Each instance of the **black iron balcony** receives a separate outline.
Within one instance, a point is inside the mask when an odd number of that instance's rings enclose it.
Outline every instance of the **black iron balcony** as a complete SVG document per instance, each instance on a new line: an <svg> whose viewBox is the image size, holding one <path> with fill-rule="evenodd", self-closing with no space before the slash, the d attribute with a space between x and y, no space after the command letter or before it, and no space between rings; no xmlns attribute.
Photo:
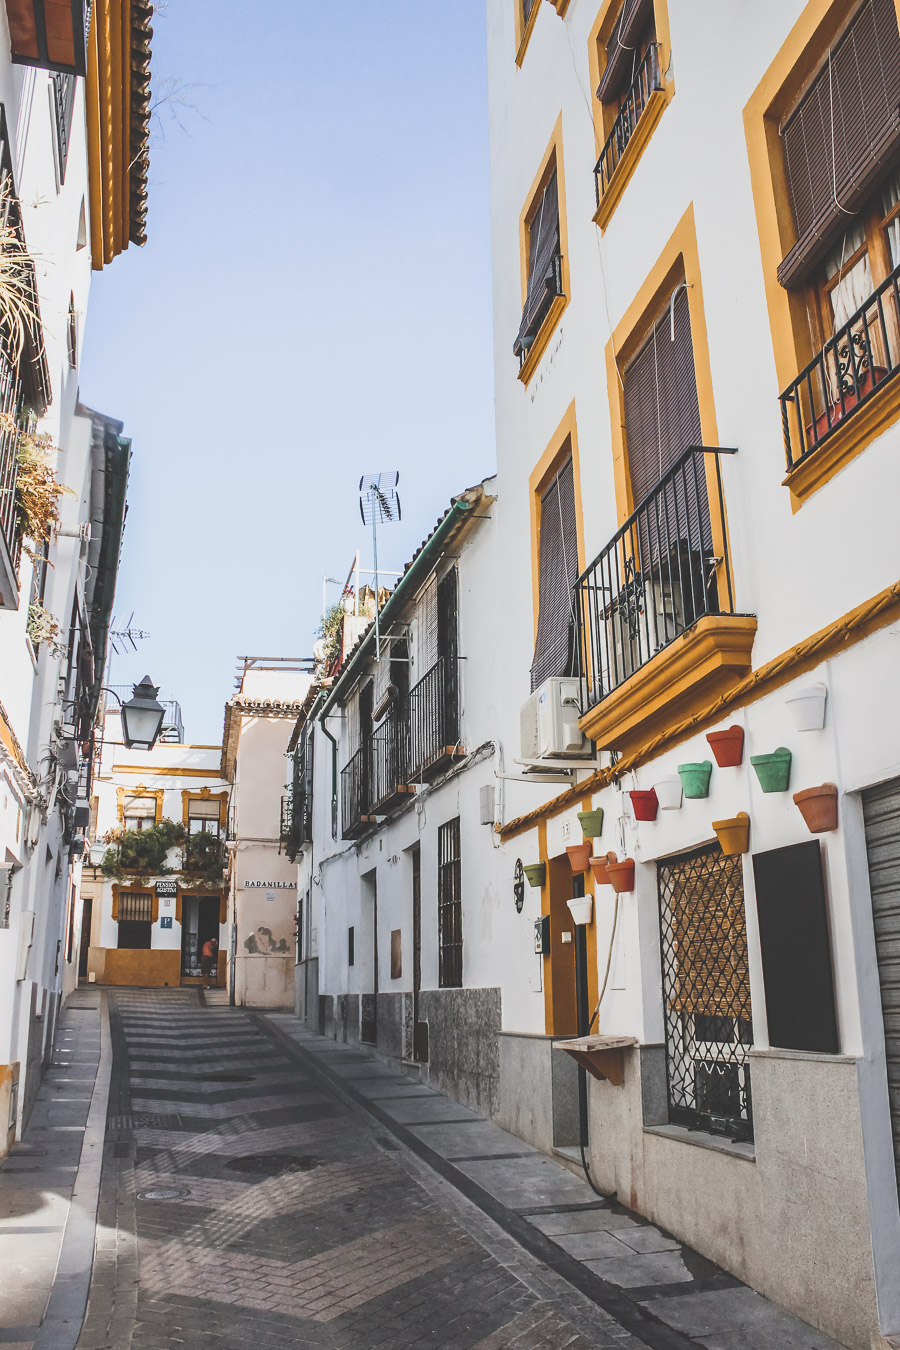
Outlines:
<svg viewBox="0 0 900 1350"><path fill-rule="evenodd" d="M351 839L358 837L370 823L374 823L375 818L371 811L371 771L372 749L371 741L367 741L351 758L341 773L342 838Z"/></svg>
<svg viewBox="0 0 900 1350"><path fill-rule="evenodd" d="M734 614L731 574L725 540L725 520L718 455L734 451L689 447L580 577L575 587L576 637L576 672L582 676L585 693L584 711L596 705L705 615ZM705 456L714 454L717 486L716 535L722 557L714 552Z"/></svg>
<svg viewBox="0 0 900 1350"><path fill-rule="evenodd" d="M456 755L460 753L457 674L445 657L441 657L411 690L409 696L410 746L409 780L423 779L437 772Z"/></svg>
<svg viewBox="0 0 900 1350"><path fill-rule="evenodd" d="M372 799L374 809L380 813L388 810L405 800L411 790L408 785L410 744L410 730L408 706L405 701L393 705L373 735L373 753L372 760L373 782Z"/></svg>
<svg viewBox="0 0 900 1350"><path fill-rule="evenodd" d="M789 470L794 468L811 454L900 370L900 267L897 267L825 345L780 397L786 456Z"/></svg>
<svg viewBox="0 0 900 1350"><path fill-rule="evenodd" d="M281 797L280 824L280 840L283 845L287 845L291 842L293 817L293 798L290 793Z"/></svg>
<svg viewBox="0 0 900 1350"><path fill-rule="evenodd" d="M649 47L621 104L619 113L601 152L595 167L596 198L598 207L636 129L641 116L653 92L663 89L659 65L659 45L653 42Z"/></svg>

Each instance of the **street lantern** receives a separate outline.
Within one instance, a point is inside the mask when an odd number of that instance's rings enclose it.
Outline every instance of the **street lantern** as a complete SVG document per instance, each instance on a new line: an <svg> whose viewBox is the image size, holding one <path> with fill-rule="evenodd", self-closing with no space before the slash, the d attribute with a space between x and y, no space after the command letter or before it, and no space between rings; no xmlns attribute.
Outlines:
<svg viewBox="0 0 900 1350"><path fill-rule="evenodd" d="M140 683L133 686L133 697L121 705L121 717L125 747L152 750L160 731L164 715L164 707L157 701L158 687L153 685L148 675Z"/></svg>

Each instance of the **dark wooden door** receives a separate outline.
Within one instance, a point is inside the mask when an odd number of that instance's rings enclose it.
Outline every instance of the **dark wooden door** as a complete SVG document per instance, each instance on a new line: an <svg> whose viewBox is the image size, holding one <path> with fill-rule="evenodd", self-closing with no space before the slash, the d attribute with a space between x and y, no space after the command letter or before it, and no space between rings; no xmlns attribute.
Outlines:
<svg viewBox="0 0 900 1350"><path fill-rule="evenodd" d="M87 978L88 970L88 954L91 941L92 913L92 898L84 898L82 904L82 920L80 937L79 960L79 979Z"/></svg>
<svg viewBox="0 0 900 1350"><path fill-rule="evenodd" d="M372 916L372 994L363 994L361 1000L361 1040L371 1044L377 1044L377 1003L379 986L378 973L378 919L377 880L374 872L364 879L371 892Z"/></svg>
<svg viewBox="0 0 900 1350"><path fill-rule="evenodd" d="M413 939L413 1034L414 1039L413 1056L417 1062L427 1062L429 1053L428 1042L428 1023L420 1019L421 961L421 858L420 845L416 844L411 851L412 873Z"/></svg>

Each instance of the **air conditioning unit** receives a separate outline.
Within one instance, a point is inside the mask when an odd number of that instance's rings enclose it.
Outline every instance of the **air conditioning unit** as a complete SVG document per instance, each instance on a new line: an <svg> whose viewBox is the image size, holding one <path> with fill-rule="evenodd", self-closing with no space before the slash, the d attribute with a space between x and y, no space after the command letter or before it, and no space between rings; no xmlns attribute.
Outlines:
<svg viewBox="0 0 900 1350"><path fill-rule="evenodd" d="M521 752L523 760L535 760L591 756L593 748L586 740L578 725L580 714L580 680L570 677L554 677L543 683L522 707L520 714Z"/></svg>

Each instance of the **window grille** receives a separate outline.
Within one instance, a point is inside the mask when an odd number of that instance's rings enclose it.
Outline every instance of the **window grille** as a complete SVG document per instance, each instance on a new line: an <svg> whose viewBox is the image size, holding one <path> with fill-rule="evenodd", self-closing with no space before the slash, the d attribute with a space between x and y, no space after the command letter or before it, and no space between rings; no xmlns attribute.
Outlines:
<svg viewBox="0 0 900 1350"><path fill-rule="evenodd" d="M152 894L147 892L119 892L118 922L152 922Z"/></svg>
<svg viewBox="0 0 900 1350"><path fill-rule="evenodd" d="M439 987L462 987L462 917L461 894L460 821L458 817L439 827L438 838L439 866L438 877L439 963Z"/></svg>
<svg viewBox="0 0 900 1350"><path fill-rule="evenodd" d="M723 856L716 845L658 863L658 880L669 1115L672 1122L743 1140L753 1138L749 1050L752 1041L752 1021L741 857Z"/></svg>

